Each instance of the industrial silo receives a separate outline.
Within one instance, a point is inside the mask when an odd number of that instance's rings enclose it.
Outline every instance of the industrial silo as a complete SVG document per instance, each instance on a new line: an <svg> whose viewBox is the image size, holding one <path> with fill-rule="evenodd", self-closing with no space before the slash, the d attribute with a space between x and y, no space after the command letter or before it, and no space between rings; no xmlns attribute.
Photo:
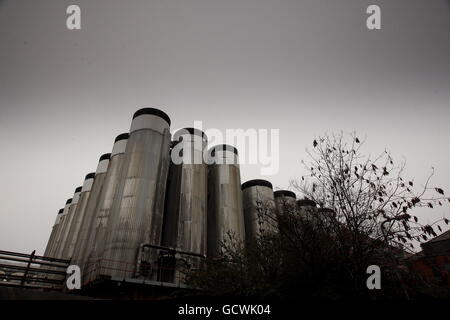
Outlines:
<svg viewBox="0 0 450 320"><path fill-rule="evenodd" d="M64 248L67 241L68 234L72 223L73 222L74 212L76 209L82 187L76 187L74 195L68 209L67 214L65 218L65 222L63 226L62 225L62 230L60 242L58 249L54 255L58 258L67 259L68 257L63 256L64 252Z"/></svg>
<svg viewBox="0 0 450 320"><path fill-rule="evenodd" d="M317 206L316 202L307 198L297 200L297 206L299 213L300 216L310 220L314 219L318 209Z"/></svg>
<svg viewBox="0 0 450 320"><path fill-rule="evenodd" d="M287 209L290 213L294 208L295 210L296 202L296 196L294 192L287 190L279 190L274 192L274 196L276 209L277 214L282 215Z"/></svg>
<svg viewBox="0 0 450 320"><path fill-rule="evenodd" d="M117 197L114 201L107 227L107 238L103 258L105 262L104 275L127 278L132 277L148 276L156 260L156 252L152 251L148 254L144 254L147 245L159 245L161 241L165 192L169 165L169 151L171 139L170 130L170 118L161 110L150 108L145 108L139 110L134 114L123 160L123 166L117 189Z"/></svg>
<svg viewBox="0 0 450 320"><path fill-rule="evenodd" d="M96 275L94 272L97 272L102 265L102 261L100 259L103 253L107 236L106 231L108 220L110 216L113 203L117 197L117 193L116 193L123 163L124 153L129 135L128 133L124 133L117 136L115 139L109 163L109 166L105 176L102 190L99 196L98 207L96 211L96 215L92 224L88 243L91 245L87 250L87 260L85 268L90 277L84 277L85 281L89 281L94 279Z"/></svg>
<svg viewBox="0 0 450 320"><path fill-rule="evenodd" d="M54 246L55 238L58 231L59 225L61 219L61 215L62 215L64 208L60 209L58 213L49 238L44 254L44 256L49 257L53 246Z"/></svg>
<svg viewBox="0 0 450 320"><path fill-rule="evenodd" d="M207 166L203 156L205 152L207 144L207 137L203 132L197 129L189 128L178 130L174 135L174 140L176 143L172 150L172 161L177 154L182 162L178 164L172 163L171 167L170 184L168 187L166 201L166 217L164 227L164 237L163 244L185 251L206 255L206 230L207 224L206 220L207 212Z"/></svg>
<svg viewBox="0 0 450 320"><path fill-rule="evenodd" d="M244 216L239 163L238 152L236 148L228 145L219 145L210 149L208 153L211 157L212 161L208 168L208 213L207 222L208 226L207 231L208 256L214 257L220 255L221 245L226 243L233 242L237 244L245 241L245 233Z"/></svg>
<svg viewBox="0 0 450 320"><path fill-rule="evenodd" d="M96 215L100 197L103 189L106 173L108 169L111 154L107 153L102 155L99 160L95 174L95 178L90 191L89 199L87 200L86 207L83 218L81 222L72 258L73 263L79 266L83 275L85 271L84 268L89 248L93 245L89 242L92 231L92 227Z"/></svg>
<svg viewBox="0 0 450 320"><path fill-rule="evenodd" d="M176 261L171 257L165 257L161 263L163 269L160 273L165 281L173 282L173 276L177 277L174 282L180 283L184 281L182 275L185 271L179 268L193 269L199 267L202 259L207 254L207 183L208 167L205 159L207 144L207 136L200 130L193 128L185 128L177 131L174 135L171 153L171 163L165 203L164 226L162 244L166 247L176 248L179 252L183 252ZM172 270L177 265L177 273Z"/></svg>
<svg viewBox="0 0 450 320"><path fill-rule="evenodd" d="M242 186L245 229L247 243L250 242L261 234L275 231L277 228L275 212L275 208L273 190L272 184L265 180L256 179L245 182Z"/></svg>
<svg viewBox="0 0 450 320"><path fill-rule="evenodd" d="M294 192L287 190L279 190L274 192L275 206L279 232L283 232L290 225L292 225L292 219L296 217L296 196Z"/></svg>
<svg viewBox="0 0 450 320"><path fill-rule="evenodd" d="M71 198L67 200L62 214L60 215L57 233L56 232L55 238L54 245L50 252L50 256L52 257L59 258L59 256L57 256L58 251L59 253L62 237L62 233L66 224L67 224L67 217L70 205L72 201L72 198Z"/></svg>
<svg viewBox="0 0 450 320"><path fill-rule="evenodd" d="M73 212L74 216L69 230L68 229L67 239L64 247L62 256L68 259L72 258L77 241L80 229L86 209L90 194L91 189L94 182L95 177L95 173L90 173L86 175L75 211Z"/></svg>

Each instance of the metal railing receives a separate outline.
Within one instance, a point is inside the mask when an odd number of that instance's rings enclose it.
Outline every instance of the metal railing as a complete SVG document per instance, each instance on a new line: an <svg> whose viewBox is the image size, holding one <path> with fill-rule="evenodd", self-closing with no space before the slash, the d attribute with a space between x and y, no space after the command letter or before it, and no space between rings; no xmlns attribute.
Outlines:
<svg viewBox="0 0 450 320"><path fill-rule="evenodd" d="M31 288L43 288L53 290L61 290L66 278L66 271L71 261L49 257L37 256L34 251L30 254L20 253L0 250L0 285L5 286Z"/></svg>
<svg viewBox="0 0 450 320"><path fill-rule="evenodd" d="M104 259L97 259L86 264L84 270L82 270L82 286L107 279L140 282L162 286L178 287L185 286L187 274L201 267L205 258L205 255L182 251L167 247L146 244L142 244L139 250L137 261L132 263L118 260Z"/></svg>

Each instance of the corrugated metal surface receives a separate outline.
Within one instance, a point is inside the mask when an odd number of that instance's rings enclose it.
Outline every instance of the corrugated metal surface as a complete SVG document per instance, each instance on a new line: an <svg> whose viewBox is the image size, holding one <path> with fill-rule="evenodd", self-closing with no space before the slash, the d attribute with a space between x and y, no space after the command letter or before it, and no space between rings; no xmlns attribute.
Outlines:
<svg viewBox="0 0 450 320"><path fill-rule="evenodd" d="M122 172L117 190L117 197L114 201L107 228L108 239L105 243L105 251L103 257L106 266L100 271L104 275L123 277L139 276L139 270L135 267L140 248L143 243L160 244L162 230L164 199L169 165L170 131L169 132L170 122L160 115L161 111L152 109L137 112L132 122L130 133L124 156ZM149 260L156 260L152 256Z"/></svg>
<svg viewBox="0 0 450 320"><path fill-rule="evenodd" d="M122 134L117 137L113 147L108 169L106 173L102 190L99 196L98 207L96 211L96 215L92 224L88 242L91 246L87 248L87 261L84 269L86 281L93 280L96 275L96 264L101 263L99 260L103 255L105 244L108 220L110 216L113 202L115 198L117 198L116 192L121 172L126 144L128 138L128 134Z"/></svg>
<svg viewBox="0 0 450 320"><path fill-rule="evenodd" d="M180 164L171 163L168 186L166 197L166 202L162 245L175 248L180 251L198 254L206 256L207 250L207 165L203 157L207 144L207 137L199 129L186 128L174 133L174 146L171 151L172 158ZM175 261L170 259L162 261L163 270L161 272L164 281L171 282L184 283L184 277L186 269L199 268L202 259L195 256L182 254ZM176 270L166 270L168 265L177 266ZM176 160L177 156L181 157Z"/></svg>
<svg viewBox="0 0 450 320"><path fill-rule="evenodd" d="M206 255L207 245L206 233L207 229L207 165L203 158L203 154L206 148L207 142L206 136L202 137L202 133L197 131L194 135L187 131L183 133L178 132L174 134L175 139L181 138L181 140L174 148L171 152L180 152L177 150L182 150L183 158L183 163L178 165L172 164L171 169L170 184L167 196L166 222L164 226L164 239L163 244L167 246L175 247L181 250Z"/></svg>
<svg viewBox="0 0 450 320"><path fill-rule="evenodd" d="M209 166L208 183L208 256L218 256L222 245L230 241L237 243L245 242L245 233L243 205L238 154L233 152L231 147L222 151L221 146L217 148L215 147L208 153L213 154L214 163Z"/></svg>
<svg viewBox="0 0 450 320"><path fill-rule="evenodd" d="M53 246L49 254L52 257L58 258L57 253L59 252L61 243L62 241L62 234L64 229L67 224L67 220L70 204L71 206L72 199L68 199L65 206L62 214L58 216L59 220L58 227L55 235L54 242Z"/></svg>
<svg viewBox="0 0 450 320"><path fill-rule="evenodd" d="M67 239L70 228L73 221L74 212L76 209L78 203L81 190L81 187L76 189L67 213L67 215L65 218L65 223L62 230L60 243L58 247L56 252L55 257L59 258L63 258L64 249L66 242L67 244Z"/></svg>
<svg viewBox="0 0 450 320"><path fill-rule="evenodd" d="M93 184L95 175L94 173L89 173L86 177L82 188L77 206L73 213L74 214L72 222L70 228L68 232L66 243L63 249L62 256L68 259L72 258L77 241L79 233L88 202L90 196L90 192Z"/></svg>
<svg viewBox="0 0 450 320"><path fill-rule="evenodd" d="M58 213L54 224L52 228L51 234L48 241L44 254L44 256L45 256L49 257L52 250L52 248L54 245L56 235L58 231L60 219L60 215L62 214L64 209L60 209Z"/></svg>
<svg viewBox="0 0 450 320"><path fill-rule="evenodd" d="M80 267L82 273L84 273L84 268L87 257L88 251L92 245L89 241L92 230L92 226L97 212L100 195L103 189L106 173L108 169L110 154L104 154L100 159L96 172L94 182L91 189L89 198L86 205L85 213L80 225L79 234L75 246L72 258L72 262Z"/></svg>

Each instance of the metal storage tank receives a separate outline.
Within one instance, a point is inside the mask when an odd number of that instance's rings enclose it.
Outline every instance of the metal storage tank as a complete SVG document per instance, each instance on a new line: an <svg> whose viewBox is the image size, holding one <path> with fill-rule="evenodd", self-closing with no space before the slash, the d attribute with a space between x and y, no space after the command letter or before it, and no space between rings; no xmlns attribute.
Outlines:
<svg viewBox="0 0 450 320"><path fill-rule="evenodd" d="M207 142L207 137L202 131L192 128L187 128L177 131L174 135L174 140L176 144L172 150L172 160L175 152L182 157L182 163L178 164L171 163L170 181L166 199L167 205L165 215L163 245L177 248L180 250L205 255L207 247L206 243L207 217L207 166L203 156L206 150Z"/></svg>
<svg viewBox="0 0 450 320"><path fill-rule="evenodd" d="M72 258L73 263L80 267L82 274L85 272L84 268L87 257L88 251L92 245L89 241L93 223L96 215L100 197L103 189L106 173L108 169L111 154L107 153L102 155L99 159L99 162L95 173L95 177L86 206L85 212L81 223L77 240L75 246Z"/></svg>
<svg viewBox="0 0 450 320"><path fill-rule="evenodd" d="M316 202L307 198L297 200L297 206L300 215L308 219L313 219L318 210Z"/></svg>
<svg viewBox="0 0 450 320"><path fill-rule="evenodd" d="M235 147L228 145L218 145L210 149L208 154L210 154L213 161L208 168L208 213L207 222L208 226L207 231L208 256L214 257L220 255L221 245L232 240L238 243L245 241L245 233L244 216L239 163L238 151Z"/></svg>
<svg viewBox="0 0 450 320"><path fill-rule="evenodd" d="M156 259L156 252L151 252L147 257L143 257L142 249L145 244L160 244L162 229L165 191L169 166L169 151L171 139L170 128L170 118L163 111L152 108L145 108L139 110L134 114L123 160L123 166L117 189L117 197L114 201L107 227L108 238L105 244L105 250L103 258L107 268L102 269L102 274L117 277L138 277L142 275L147 276L148 269L143 270L142 265L152 266ZM141 264L136 266L139 259Z"/></svg>
<svg viewBox="0 0 450 320"><path fill-rule="evenodd" d="M285 230L287 230L283 227L292 223L291 219L293 214L295 215L297 207L296 206L296 196L294 192L287 190L279 190L274 192L275 204L278 226L279 231L282 232Z"/></svg>
<svg viewBox="0 0 450 320"><path fill-rule="evenodd" d="M101 261L99 261L103 253L105 244L105 240L107 236L106 231L108 220L110 216L113 202L117 197L117 189L122 167L125 149L129 135L128 133L124 133L117 136L115 139L109 163L109 166L104 179L103 188L99 196L98 207L96 211L96 215L92 224L88 242L91 246L87 248L87 261L85 267L86 272L91 276L83 278L87 281L93 280L96 274L92 274L96 268L101 267ZM93 264L98 264L97 266Z"/></svg>
<svg viewBox="0 0 450 320"><path fill-rule="evenodd" d="M67 239L64 247L62 256L68 259L72 258L77 241L81 225L86 209L88 201L90 196L90 192L95 178L95 173L90 173L86 175L79 198L76 209L73 213L74 214L72 222L69 230L68 231Z"/></svg>
<svg viewBox="0 0 450 320"><path fill-rule="evenodd" d="M63 256L64 250L65 245L67 241L67 237L72 223L74 214L74 210L76 210L77 205L81 191L82 187L76 187L75 192L71 202L66 216L64 225L62 227L61 239L60 244L57 251L54 255L58 258L63 258L61 259L69 258Z"/></svg>
<svg viewBox="0 0 450 320"><path fill-rule="evenodd" d="M171 161L165 204L162 246L174 248L180 253L175 260L173 256L165 256L160 262L160 275L162 281L173 282L180 284L184 282L184 269L199 268L202 257L206 257L207 249L207 183L208 167L205 159L207 148L207 136L200 130L193 128L185 128L175 132L171 152Z"/></svg>
<svg viewBox="0 0 450 320"><path fill-rule="evenodd" d="M269 181L257 179L245 182L242 186L245 228L246 238L247 242L251 241L263 233L275 231L277 229L276 222L274 219L275 209L273 189L272 185Z"/></svg>
<svg viewBox="0 0 450 320"><path fill-rule="evenodd" d="M279 190L274 192L274 196L276 209L277 213L278 214L282 215L285 210L290 210L295 209L296 203L296 195L294 192L287 190Z"/></svg>
<svg viewBox="0 0 450 320"><path fill-rule="evenodd" d="M61 242L62 236L62 232L67 222L66 218L69 210L70 205L72 201L72 197L66 201L66 204L63 210L63 213L60 215L57 233L56 232L54 244L50 252L50 256L53 257L58 258L57 253L60 249Z"/></svg>
<svg viewBox="0 0 450 320"><path fill-rule="evenodd" d="M61 213L62 215L64 208L60 209L58 213L49 238L44 254L44 256L49 257L50 255L50 253L54 244L55 239L59 226L59 225L61 218Z"/></svg>

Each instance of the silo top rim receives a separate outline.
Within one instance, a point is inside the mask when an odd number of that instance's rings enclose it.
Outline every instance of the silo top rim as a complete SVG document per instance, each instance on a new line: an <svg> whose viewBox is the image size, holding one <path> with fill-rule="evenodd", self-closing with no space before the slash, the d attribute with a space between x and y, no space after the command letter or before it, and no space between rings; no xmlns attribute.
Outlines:
<svg viewBox="0 0 450 320"><path fill-rule="evenodd" d="M291 197L295 199L296 197L295 193L291 191L287 190L279 190L274 192L274 196L275 198L280 197Z"/></svg>
<svg viewBox="0 0 450 320"><path fill-rule="evenodd" d="M71 198L66 201L66 205L71 203L72 202L72 198Z"/></svg>
<svg viewBox="0 0 450 320"><path fill-rule="evenodd" d="M271 183L269 181L260 179L253 179L255 180L250 180L242 184L241 189L243 190L250 187L257 186L262 186L267 187L272 189L273 187Z"/></svg>
<svg viewBox="0 0 450 320"><path fill-rule="evenodd" d="M99 161L110 159L111 155L111 153L105 153L107 154L103 154L99 159Z"/></svg>
<svg viewBox="0 0 450 320"><path fill-rule="evenodd" d="M85 178L85 180L90 179L96 178L95 177L95 172L90 172L92 173L87 174Z"/></svg>
<svg viewBox="0 0 450 320"><path fill-rule="evenodd" d="M211 156L214 156L216 151L230 151L238 155L238 149L233 146L225 144L221 144L219 145L213 146L211 149Z"/></svg>
<svg viewBox="0 0 450 320"><path fill-rule="evenodd" d="M305 206L314 206L315 208L316 204L313 200L307 199L302 199L297 201L297 205L300 207Z"/></svg>
<svg viewBox="0 0 450 320"><path fill-rule="evenodd" d="M202 131L196 128L182 128L174 133L174 139L177 139L182 136L188 133L191 135L196 135L201 137L205 139L207 139L207 138L206 134Z"/></svg>
<svg viewBox="0 0 450 320"><path fill-rule="evenodd" d="M171 121L169 116L164 112L158 109L154 108L142 108L135 112L133 116L133 119L141 115L154 115L159 117L165 120L169 125L170 126L171 125Z"/></svg>
<svg viewBox="0 0 450 320"><path fill-rule="evenodd" d="M81 192L82 188L80 185L79 188L78 186L75 190L75 193L77 193Z"/></svg>
<svg viewBox="0 0 450 320"><path fill-rule="evenodd" d="M129 138L129 133L123 133L121 134L120 134L116 137L114 142L119 142L117 141L125 140Z"/></svg>

